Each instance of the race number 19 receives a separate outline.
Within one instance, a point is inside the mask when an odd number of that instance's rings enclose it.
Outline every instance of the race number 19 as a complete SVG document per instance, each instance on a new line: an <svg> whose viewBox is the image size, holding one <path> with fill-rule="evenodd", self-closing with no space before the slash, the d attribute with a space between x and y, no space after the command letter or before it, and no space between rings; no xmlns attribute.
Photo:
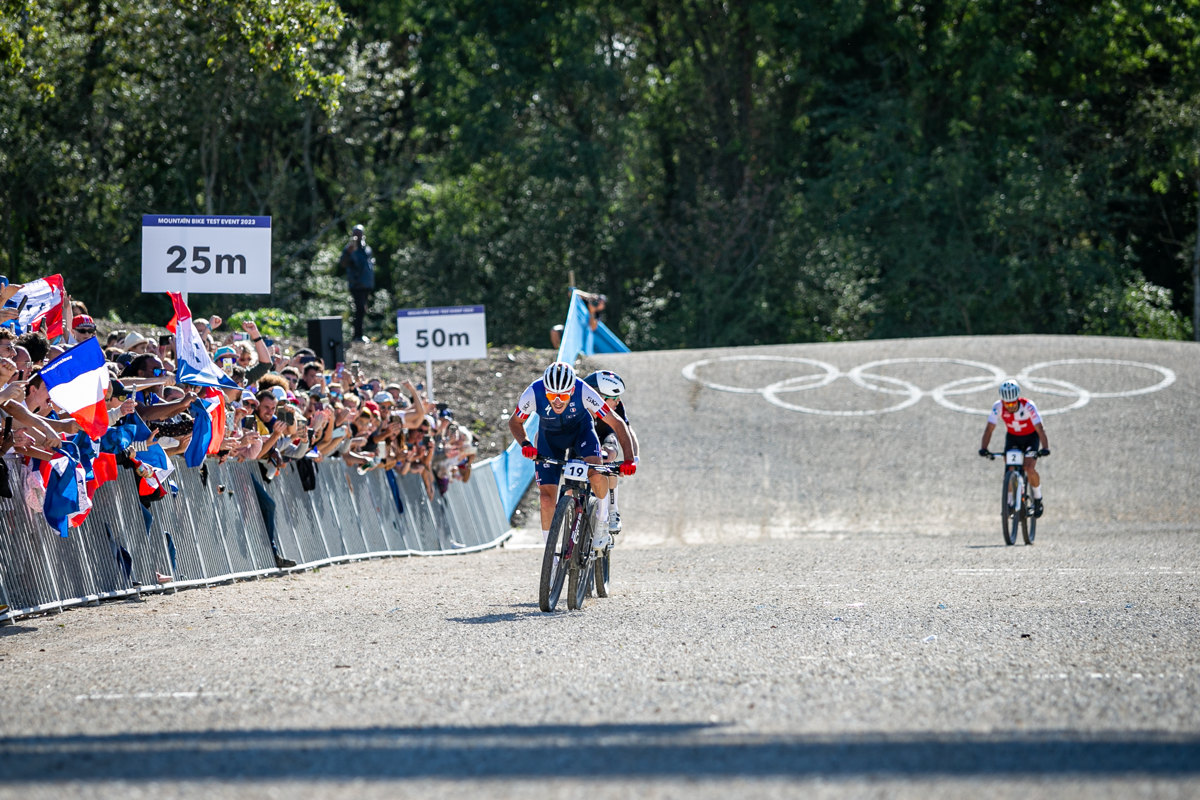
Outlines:
<svg viewBox="0 0 1200 800"><path fill-rule="evenodd" d="M233 217L144 215L142 231L142 292L178 291L196 293L229 293L262 294L271 292L271 217Z"/></svg>

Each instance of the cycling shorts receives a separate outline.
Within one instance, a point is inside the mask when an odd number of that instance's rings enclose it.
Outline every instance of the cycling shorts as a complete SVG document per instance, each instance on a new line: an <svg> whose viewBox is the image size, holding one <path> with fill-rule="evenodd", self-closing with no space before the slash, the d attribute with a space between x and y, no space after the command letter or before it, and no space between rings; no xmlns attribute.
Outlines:
<svg viewBox="0 0 1200 800"><path fill-rule="evenodd" d="M601 455L600 445L593 426L588 425L577 428L574 432L564 432L548 436L539 428L537 439L538 456L564 460L568 449L572 451L573 457L582 458ZM561 474L561 465L538 463L536 467L536 480L538 485L557 485Z"/></svg>
<svg viewBox="0 0 1200 800"><path fill-rule="evenodd" d="M1032 450L1035 454L1040 447L1040 437L1036 432L1031 434L1021 435L1014 435L1010 433L1006 433L1005 444L1005 451L1013 449L1019 449L1023 451Z"/></svg>

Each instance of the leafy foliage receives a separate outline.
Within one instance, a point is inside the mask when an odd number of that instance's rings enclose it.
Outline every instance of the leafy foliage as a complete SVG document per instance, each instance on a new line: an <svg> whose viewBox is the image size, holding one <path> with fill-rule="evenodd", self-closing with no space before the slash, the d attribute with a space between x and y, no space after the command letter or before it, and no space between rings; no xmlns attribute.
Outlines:
<svg viewBox="0 0 1200 800"><path fill-rule="evenodd" d="M635 347L680 347L963 333L1100 332L1169 337L1188 336L1200 177L1200 38L1196 38L1200 0L1159 4L1026 4L949 0L930 3L770 0L764 2L543 0L344 0L170 0L159 8L123 0L0 2L0 273L17 280L62 271L74 295L102 314L169 316L163 298L139 298L140 214L158 212L272 215L274 290L269 298L191 297L195 312L255 311L259 301L301 318L345 314L349 302L337 260L351 225L365 224L378 262L372 334L387 335L395 307L486 304L493 341L544 345L571 283L609 295L607 319Z"/></svg>

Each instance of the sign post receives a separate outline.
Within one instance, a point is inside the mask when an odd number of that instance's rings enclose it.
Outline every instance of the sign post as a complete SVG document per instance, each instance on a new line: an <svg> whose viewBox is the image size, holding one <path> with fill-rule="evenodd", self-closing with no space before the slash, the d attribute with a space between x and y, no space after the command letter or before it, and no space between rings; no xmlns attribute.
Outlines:
<svg viewBox="0 0 1200 800"><path fill-rule="evenodd" d="M398 355L400 362L426 362L426 386L430 401L434 399L432 368L432 361L478 359L487 357L486 319L483 305L416 309L404 309L397 311Z"/></svg>
<svg viewBox="0 0 1200 800"><path fill-rule="evenodd" d="M149 293L172 291L181 292L186 300L188 293L269 294L271 290L271 218L264 216L208 216L149 214L142 217L142 292Z"/></svg>

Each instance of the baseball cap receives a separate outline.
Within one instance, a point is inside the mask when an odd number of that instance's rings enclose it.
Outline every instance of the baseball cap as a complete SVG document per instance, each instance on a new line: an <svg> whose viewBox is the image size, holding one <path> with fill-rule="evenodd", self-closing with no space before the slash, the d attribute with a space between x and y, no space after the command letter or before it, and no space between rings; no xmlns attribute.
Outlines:
<svg viewBox="0 0 1200 800"><path fill-rule="evenodd" d="M373 401L377 404L389 403L394 404L394 399L391 394L385 391L379 391L373 397Z"/></svg>
<svg viewBox="0 0 1200 800"><path fill-rule="evenodd" d="M73 328L79 330L86 330L95 331L96 325L92 317L85 314L75 315L73 319Z"/></svg>

